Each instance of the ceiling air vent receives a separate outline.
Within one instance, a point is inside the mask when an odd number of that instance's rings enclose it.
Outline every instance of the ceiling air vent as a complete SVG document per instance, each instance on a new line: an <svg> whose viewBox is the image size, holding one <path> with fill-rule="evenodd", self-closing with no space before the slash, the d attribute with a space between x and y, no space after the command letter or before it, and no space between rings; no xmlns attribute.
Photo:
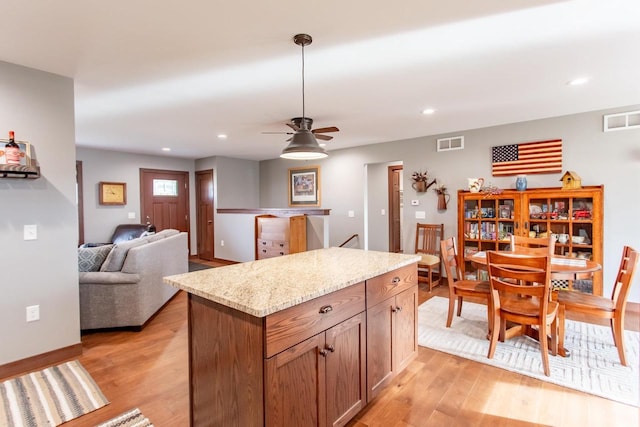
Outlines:
<svg viewBox="0 0 640 427"><path fill-rule="evenodd" d="M437 139L437 152L445 151L460 150L464 149L464 136L454 136L456 137L443 138Z"/></svg>
<svg viewBox="0 0 640 427"><path fill-rule="evenodd" d="M605 115L604 114L603 129L604 132L629 129L640 128L640 111L631 111L633 112L628 112Z"/></svg>

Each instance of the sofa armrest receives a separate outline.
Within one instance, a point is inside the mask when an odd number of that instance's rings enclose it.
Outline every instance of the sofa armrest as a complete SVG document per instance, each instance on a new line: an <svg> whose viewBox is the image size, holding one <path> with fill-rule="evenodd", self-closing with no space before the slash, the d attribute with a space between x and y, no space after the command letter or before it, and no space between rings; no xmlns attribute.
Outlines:
<svg viewBox="0 0 640 427"><path fill-rule="evenodd" d="M141 279L141 275L134 273L110 272L79 272L79 284L137 284Z"/></svg>

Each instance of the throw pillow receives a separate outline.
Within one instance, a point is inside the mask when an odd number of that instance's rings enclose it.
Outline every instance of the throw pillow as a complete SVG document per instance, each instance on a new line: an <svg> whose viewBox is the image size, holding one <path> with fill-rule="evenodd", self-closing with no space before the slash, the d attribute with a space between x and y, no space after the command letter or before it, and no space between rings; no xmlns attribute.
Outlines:
<svg viewBox="0 0 640 427"><path fill-rule="evenodd" d="M129 249L138 246L148 243L147 238L137 238L126 241L116 244L108 255L107 258L100 268L100 271L105 272L112 272L121 270Z"/></svg>
<svg viewBox="0 0 640 427"><path fill-rule="evenodd" d="M78 248L78 264L79 272L94 272L99 271L101 267L114 245L110 244L106 245L93 247L82 247Z"/></svg>

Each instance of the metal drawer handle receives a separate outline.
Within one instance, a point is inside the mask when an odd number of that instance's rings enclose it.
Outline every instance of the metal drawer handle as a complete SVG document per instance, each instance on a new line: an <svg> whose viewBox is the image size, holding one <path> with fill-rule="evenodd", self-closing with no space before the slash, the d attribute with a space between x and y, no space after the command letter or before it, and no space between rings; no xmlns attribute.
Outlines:
<svg viewBox="0 0 640 427"><path fill-rule="evenodd" d="M400 312L402 309L402 307L398 306L394 307L392 307L392 312L395 313Z"/></svg>
<svg viewBox="0 0 640 427"><path fill-rule="evenodd" d="M332 311L333 309L331 305L327 305L320 308L319 313L324 314L326 314Z"/></svg>
<svg viewBox="0 0 640 427"><path fill-rule="evenodd" d="M392 284L397 285L401 281L400 277L397 276L393 278L392 283Z"/></svg>
<svg viewBox="0 0 640 427"><path fill-rule="evenodd" d="M334 351L335 353L335 349L333 345L329 345L325 346L326 350L328 350L328 351L333 353Z"/></svg>

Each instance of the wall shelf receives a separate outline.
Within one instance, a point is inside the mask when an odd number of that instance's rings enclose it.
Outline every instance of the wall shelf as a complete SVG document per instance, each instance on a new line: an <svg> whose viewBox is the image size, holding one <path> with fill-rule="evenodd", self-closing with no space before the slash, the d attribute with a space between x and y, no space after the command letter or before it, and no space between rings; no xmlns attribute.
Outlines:
<svg viewBox="0 0 640 427"><path fill-rule="evenodd" d="M35 179L40 178L40 168L36 166L16 165L0 164L0 178L10 178Z"/></svg>

